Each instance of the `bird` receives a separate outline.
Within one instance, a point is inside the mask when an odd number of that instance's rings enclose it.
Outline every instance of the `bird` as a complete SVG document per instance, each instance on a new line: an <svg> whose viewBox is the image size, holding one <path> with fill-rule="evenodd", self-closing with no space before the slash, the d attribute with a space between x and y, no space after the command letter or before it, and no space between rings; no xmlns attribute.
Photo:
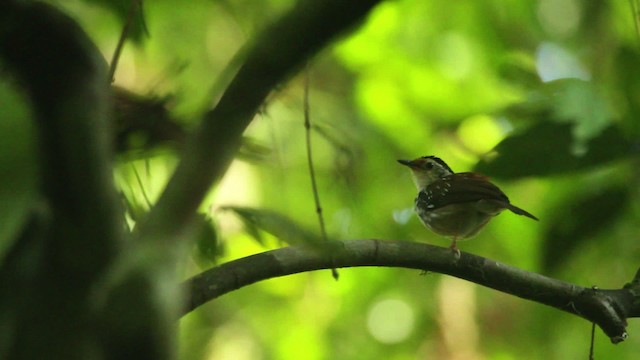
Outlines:
<svg viewBox="0 0 640 360"><path fill-rule="evenodd" d="M455 173L443 160L435 156L423 156L412 160L398 160L399 163L410 168L418 192L414 204L414 210L421 221L425 226L437 234L450 238L452 242L450 246L456 257L460 258L460 251L457 246L457 241L472 238L495 216L507 209L516 214L538 221L538 218L525 210L513 205L505 194L485 176L478 173L470 172Z"/></svg>

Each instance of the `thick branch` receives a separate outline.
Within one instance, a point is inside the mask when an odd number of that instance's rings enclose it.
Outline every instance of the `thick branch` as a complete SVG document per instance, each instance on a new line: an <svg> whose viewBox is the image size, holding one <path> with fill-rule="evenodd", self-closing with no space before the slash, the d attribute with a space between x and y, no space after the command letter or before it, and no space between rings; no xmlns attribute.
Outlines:
<svg viewBox="0 0 640 360"><path fill-rule="evenodd" d="M110 132L108 128L109 102L109 89L107 85L107 66L98 50L76 23L49 5L17 1L6 1L0 8L0 56L25 89L31 102L38 130L42 192L51 208L55 226L52 230L51 256L59 255L58 264L76 275L79 268L83 277L100 271L115 254L121 229L120 219L111 172ZM78 283L88 286L88 282L84 279Z"/></svg>
<svg viewBox="0 0 640 360"><path fill-rule="evenodd" d="M626 317L639 317L640 297L637 283L633 282L622 289L610 290L596 290L579 286L526 271L475 255L463 253L457 262L450 249L420 243L401 241L355 240L330 244L331 248L316 248L293 246L270 251L239 259L201 273L186 282L191 297L187 313L208 301L232 291L265 279L309 271L337 267L374 266L403 267L447 274L526 299L538 302L582 317L598 324L615 344L626 338Z"/></svg>
<svg viewBox="0 0 640 360"><path fill-rule="evenodd" d="M97 49L74 21L48 4L15 0L2 0L0 4L0 60L22 87L30 103L37 130L40 199L28 226L14 244L0 268L0 316L3 320L3 334L0 338L0 358L53 358L68 359L105 358L100 348L98 328L89 309L94 305L91 294L97 281L118 254L122 229L112 178L110 143L111 137L107 128L110 106L105 63Z"/></svg>
<svg viewBox="0 0 640 360"><path fill-rule="evenodd" d="M147 238L173 240L188 224L211 185L221 178L238 148L242 134L270 91L296 71L311 57L338 35L358 23L379 0L346 1L342 0L302 1L288 14L263 32L246 50L246 59L215 108L207 114L202 124L188 141L183 157L166 189L142 226L141 233Z"/></svg>

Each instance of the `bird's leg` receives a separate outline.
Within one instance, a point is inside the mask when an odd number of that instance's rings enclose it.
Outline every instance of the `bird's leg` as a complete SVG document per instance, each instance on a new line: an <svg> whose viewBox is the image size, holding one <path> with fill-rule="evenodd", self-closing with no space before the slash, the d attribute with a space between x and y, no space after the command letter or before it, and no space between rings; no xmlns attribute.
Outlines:
<svg viewBox="0 0 640 360"><path fill-rule="evenodd" d="M452 242L450 246L450 248L453 252L456 259L459 259L460 257L460 251L457 246L457 237L453 237Z"/></svg>

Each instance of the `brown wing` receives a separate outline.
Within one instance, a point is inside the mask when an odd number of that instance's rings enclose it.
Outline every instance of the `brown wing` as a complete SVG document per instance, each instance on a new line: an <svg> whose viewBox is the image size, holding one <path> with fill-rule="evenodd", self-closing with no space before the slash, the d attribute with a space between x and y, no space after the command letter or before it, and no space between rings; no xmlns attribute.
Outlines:
<svg viewBox="0 0 640 360"><path fill-rule="evenodd" d="M471 202L475 202L481 200L493 200L506 204L510 203L508 197L496 186L489 182L486 177L472 173L457 173L445 177L428 185L424 192L423 200L428 202L429 208L433 209L452 204Z"/></svg>
<svg viewBox="0 0 640 360"><path fill-rule="evenodd" d="M445 177L431 184L423 191L419 195L417 201L422 203L427 209L434 210L447 205L480 201L492 203L497 206L508 209L517 214L526 216L536 220L537 218L524 210L510 204L508 197L496 186L490 182L487 177L474 173L457 173Z"/></svg>

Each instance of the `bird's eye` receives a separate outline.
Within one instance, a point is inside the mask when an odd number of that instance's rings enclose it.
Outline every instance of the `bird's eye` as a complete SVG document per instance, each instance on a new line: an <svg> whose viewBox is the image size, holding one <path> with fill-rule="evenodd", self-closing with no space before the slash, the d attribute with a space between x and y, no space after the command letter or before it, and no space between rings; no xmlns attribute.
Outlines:
<svg viewBox="0 0 640 360"><path fill-rule="evenodd" d="M425 169L430 170L433 168L433 163L429 162L428 161L425 165Z"/></svg>

